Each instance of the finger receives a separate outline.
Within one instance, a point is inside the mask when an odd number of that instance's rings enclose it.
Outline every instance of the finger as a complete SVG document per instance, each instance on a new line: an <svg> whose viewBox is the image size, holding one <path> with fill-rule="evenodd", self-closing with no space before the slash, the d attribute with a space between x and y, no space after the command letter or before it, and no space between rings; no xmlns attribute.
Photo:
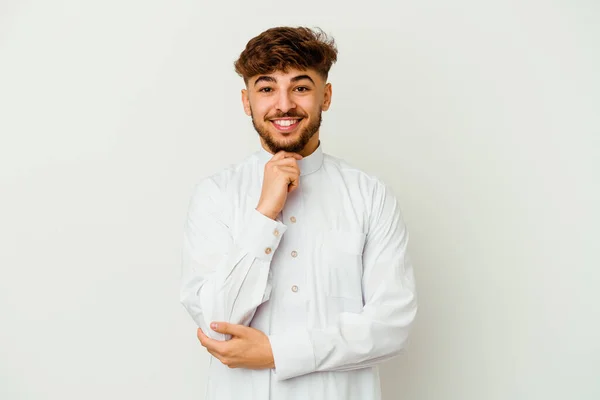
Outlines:
<svg viewBox="0 0 600 400"><path fill-rule="evenodd" d="M211 341L215 340L209 337L199 328L197 330L197 336L202 346L206 347L211 344Z"/></svg>
<svg viewBox="0 0 600 400"><path fill-rule="evenodd" d="M278 166L277 170L280 176L287 178L290 182L293 180L298 180L301 174L300 168L296 166Z"/></svg>
<svg viewBox="0 0 600 400"><path fill-rule="evenodd" d="M290 193L296 189L299 185L299 179L295 178L291 178L293 179L290 179L290 182L288 186L287 192Z"/></svg>
<svg viewBox="0 0 600 400"><path fill-rule="evenodd" d="M295 179L296 178L300 175L300 169L296 167L286 166L280 166L282 167L278 167L278 169L288 175L292 175Z"/></svg>
<svg viewBox="0 0 600 400"><path fill-rule="evenodd" d="M301 172L299 167L293 166L277 166L272 172L272 173L268 175L274 178L278 176L290 178L290 177L294 178L298 178L300 176Z"/></svg>
<svg viewBox="0 0 600 400"><path fill-rule="evenodd" d="M284 167L280 167L280 171L284 174L281 175L285 176L288 180L288 184L292 184L293 183L297 185L299 180L300 175L300 171L299 168Z"/></svg>
<svg viewBox="0 0 600 400"><path fill-rule="evenodd" d="M235 367L232 361L221 354L218 353L213 350L208 350L207 348L208 353L212 355L213 357L217 359L224 365L229 367L230 368L235 368Z"/></svg>
<svg viewBox="0 0 600 400"><path fill-rule="evenodd" d="M198 337L202 345L210 351L213 351L220 354L224 350L222 349L223 343L224 342L208 337L199 327L198 329Z"/></svg>
<svg viewBox="0 0 600 400"><path fill-rule="evenodd" d="M207 349L207 352L213 356L214 357L218 359L222 362L222 358L224 357L213 350L211 349Z"/></svg>
<svg viewBox="0 0 600 400"><path fill-rule="evenodd" d="M245 336L246 330L248 329L246 326L228 323L226 322L212 322L211 325L211 329L215 331L220 333L229 334L233 336Z"/></svg>
<svg viewBox="0 0 600 400"><path fill-rule="evenodd" d="M273 167L282 166L297 166L299 160L296 159L291 157L288 157L283 159L271 161L269 162L269 166Z"/></svg>
<svg viewBox="0 0 600 400"><path fill-rule="evenodd" d="M290 157L294 158L298 160L304 158L300 155L296 153L289 152L283 151L281 151L277 153L271 158L271 161L281 160L282 159Z"/></svg>
<svg viewBox="0 0 600 400"><path fill-rule="evenodd" d="M207 337L203 332L201 328L198 328L197 331L197 337L198 339L204 347L204 341L205 341Z"/></svg>
<svg viewBox="0 0 600 400"><path fill-rule="evenodd" d="M230 368L237 368L237 364L233 364L235 363L231 360L225 357L220 355L216 355L211 353L213 356L214 357L218 359L222 364Z"/></svg>

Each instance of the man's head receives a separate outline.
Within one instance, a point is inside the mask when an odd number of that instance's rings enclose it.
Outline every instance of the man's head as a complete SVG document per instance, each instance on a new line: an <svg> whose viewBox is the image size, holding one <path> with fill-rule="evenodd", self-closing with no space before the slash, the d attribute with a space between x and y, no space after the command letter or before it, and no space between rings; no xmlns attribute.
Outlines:
<svg viewBox="0 0 600 400"><path fill-rule="evenodd" d="M309 143L314 151L318 143L318 134L321 121L321 112L328 110L331 100L331 84L326 82L330 68L337 58L337 51L334 41L326 36L323 32L304 28L279 27L270 29L251 39L235 64L235 70L245 81L246 89L242 90L242 100L246 114L252 117L253 124L267 149L274 153L281 150L302 153Z"/></svg>

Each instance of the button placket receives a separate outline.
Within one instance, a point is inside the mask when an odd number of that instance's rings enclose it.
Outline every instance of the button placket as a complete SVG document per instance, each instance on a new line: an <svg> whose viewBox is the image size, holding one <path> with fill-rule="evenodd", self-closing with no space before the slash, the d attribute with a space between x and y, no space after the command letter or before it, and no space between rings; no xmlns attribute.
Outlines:
<svg viewBox="0 0 600 400"><path fill-rule="evenodd" d="M299 290L305 281L305 274L304 267L301 262L300 254L302 251L302 227L299 225L301 221L304 207L302 194L302 185L293 194L286 204L285 208L282 212L283 221L287 225L288 229L286 234L287 244L288 247L286 253L288 254L287 271L285 275L286 286L289 288L287 293L295 299L294 303L301 300L304 296L303 291Z"/></svg>

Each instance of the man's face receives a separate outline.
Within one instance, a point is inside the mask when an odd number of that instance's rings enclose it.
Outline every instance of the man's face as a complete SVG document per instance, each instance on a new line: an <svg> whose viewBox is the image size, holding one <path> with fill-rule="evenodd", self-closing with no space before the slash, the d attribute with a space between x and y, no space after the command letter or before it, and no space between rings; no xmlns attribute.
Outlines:
<svg viewBox="0 0 600 400"><path fill-rule="evenodd" d="M254 76L248 79L247 89L242 90L242 98L246 114L252 117L253 125L265 144L272 153L276 153L281 150L300 153L311 140L318 142L318 134L321 121L321 113L329 108L331 97L331 85L325 83L324 79L314 70L290 70L286 72L275 72L271 74Z"/></svg>

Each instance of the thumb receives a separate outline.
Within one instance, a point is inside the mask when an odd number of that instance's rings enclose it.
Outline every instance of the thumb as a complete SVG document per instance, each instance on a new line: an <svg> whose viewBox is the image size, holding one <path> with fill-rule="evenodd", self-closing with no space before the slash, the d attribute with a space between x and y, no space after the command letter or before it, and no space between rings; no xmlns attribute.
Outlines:
<svg viewBox="0 0 600 400"><path fill-rule="evenodd" d="M243 336L245 327L246 326L233 324L225 322L211 322L211 329L218 333L229 334L233 336Z"/></svg>

